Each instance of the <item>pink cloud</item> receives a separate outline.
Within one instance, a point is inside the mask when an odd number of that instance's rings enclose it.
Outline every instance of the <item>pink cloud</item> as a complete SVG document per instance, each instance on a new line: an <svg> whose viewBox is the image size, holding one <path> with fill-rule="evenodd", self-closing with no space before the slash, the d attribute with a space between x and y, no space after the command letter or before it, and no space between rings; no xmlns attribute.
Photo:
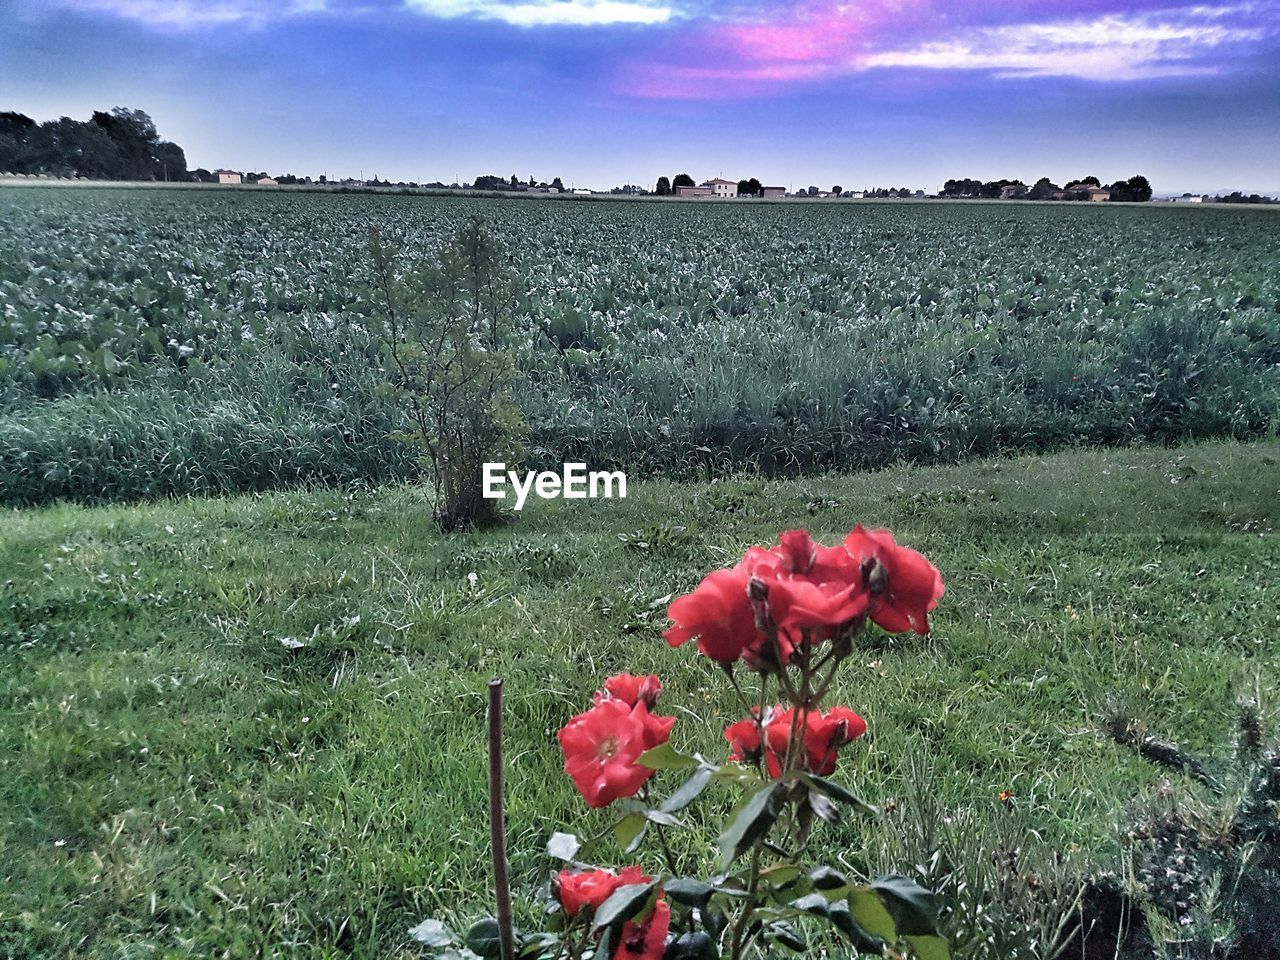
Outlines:
<svg viewBox="0 0 1280 960"><path fill-rule="evenodd" d="M712 20L692 23L674 45L651 57L635 59L619 68L614 85L624 94L652 99L723 100L765 95L800 84L881 69L981 71L1003 79L1060 76L1103 82L1118 82L1164 76L1194 76L1218 72L1211 55L1218 48L1259 41L1265 32L1256 26L1257 13L1280 11L1280 0L1247 0L1215 6L1179 4L1179 0L1136 2L1116 10L1114 0L1090 0L1026 6L1017 2L977 2L960 7L933 0L808 0L797 5L776 5L756 20L737 21Z"/></svg>

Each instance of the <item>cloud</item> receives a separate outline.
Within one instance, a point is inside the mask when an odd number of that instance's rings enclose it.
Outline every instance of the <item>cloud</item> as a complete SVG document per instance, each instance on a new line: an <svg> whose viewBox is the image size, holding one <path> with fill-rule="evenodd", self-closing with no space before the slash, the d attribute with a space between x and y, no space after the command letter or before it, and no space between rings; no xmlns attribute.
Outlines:
<svg viewBox="0 0 1280 960"><path fill-rule="evenodd" d="M1220 23L1228 11L1196 8L1182 11L1137 16L1113 15L1090 19L989 28L959 40L924 43L914 47L873 53L856 60L856 68L903 67L937 70L986 70L1001 78L1066 77L1105 82L1125 81L1170 76L1206 75L1220 72L1221 61L1205 60L1205 55L1224 45L1262 40L1267 34L1262 28Z"/></svg>
<svg viewBox="0 0 1280 960"><path fill-rule="evenodd" d="M468 18L497 21L522 27L559 26L599 26L620 24L653 25L666 22L676 14L668 4L646 0L522 0L518 2L504 2L500 0L406 0L406 8L423 15L444 18Z"/></svg>
<svg viewBox="0 0 1280 960"><path fill-rule="evenodd" d="M135 21L150 27L183 29L234 24L260 26L270 21L307 14L323 13L329 8L325 0L274 0L270 4L253 0L56 0L56 5L68 9L109 15Z"/></svg>
<svg viewBox="0 0 1280 960"><path fill-rule="evenodd" d="M641 98L711 100L765 95L798 84L892 68L931 71L982 72L998 79L1061 77L1112 83L1172 76L1209 76L1228 70L1236 53L1280 33L1280 3L1270 0L1214 6L1151 6L1141 12L1116 0L1022 4L1005 0L981 0L961 6L934 0L866 0L856 3L811 1L783 6L739 22L704 22L652 59L638 58L620 68L615 82L621 91Z"/></svg>
<svg viewBox="0 0 1280 960"><path fill-rule="evenodd" d="M185 29L236 24L255 27L308 14L348 15L373 14L382 16L402 12L438 19L469 19L500 22L521 27L562 26L653 25L667 22L677 15L675 8L663 0L54 0L55 4L63 8L118 17L156 28Z"/></svg>

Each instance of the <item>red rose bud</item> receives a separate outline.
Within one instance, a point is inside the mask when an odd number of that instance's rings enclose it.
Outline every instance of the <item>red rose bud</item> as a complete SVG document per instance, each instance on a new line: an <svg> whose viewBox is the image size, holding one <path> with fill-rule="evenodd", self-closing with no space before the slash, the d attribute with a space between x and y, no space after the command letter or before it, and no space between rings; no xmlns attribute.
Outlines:
<svg viewBox="0 0 1280 960"><path fill-rule="evenodd" d="M594 808L604 807L621 797L633 796L655 772L637 763L637 758L646 751L667 741L676 718L651 715L643 701L632 707L620 699L603 699L587 711L574 717L559 731L558 736L565 758L565 770L588 805Z"/></svg>
<svg viewBox="0 0 1280 960"><path fill-rule="evenodd" d="M560 871L554 881L555 893L567 917L573 919L587 906L594 912L621 886L650 882L651 878L643 874L639 866L629 866L617 874L607 870L594 870L575 873L569 870Z"/></svg>
<svg viewBox="0 0 1280 960"><path fill-rule="evenodd" d="M604 694L596 693L595 702L610 698L622 701L631 707L639 703L643 703L651 709L655 707L663 685L656 675L638 676L623 673L608 678L604 684Z"/></svg>
<svg viewBox="0 0 1280 960"><path fill-rule="evenodd" d="M724 736L731 746L730 760L739 761L755 762L759 760L762 749L759 724L756 719L750 718L736 722L725 729Z"/></svg>

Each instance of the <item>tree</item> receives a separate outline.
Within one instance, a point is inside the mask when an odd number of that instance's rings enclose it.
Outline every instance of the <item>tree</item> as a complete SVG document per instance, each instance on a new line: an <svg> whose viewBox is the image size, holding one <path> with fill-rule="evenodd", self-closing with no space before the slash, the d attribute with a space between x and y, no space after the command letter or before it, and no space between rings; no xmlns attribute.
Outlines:
<svg viewBox="0 0 1280 960"><path fill-rule="evenodd" d="M763 185L759 179L755 177L750 177L747 182L747 193L752 196L762 196L764 191Z"/></svg>
<svg viewBox="0 0 1280 960"><path fill-rule="evenodd" d="M1029 193L1029 199L1034 200L1044 200L1051 199L1060 189L1057 185L1052 183L1047 177L1042 177L1034 184Z"/></svg>
<svg viewBox="0 0 1280 960"><path fill-rule="evenodd" d="M565 189L562 179L558 176L553 179L551 184L551 188L559 192L563 192Z"/></svg>
<svg viewBox="0 0 1280 960"><path fill-rule="evenodd" d="M831 192L834 196L838 197L842 195L843 189L841 185L836 185L831 188Z"/></svg>
<svg viewBox="0 0 1280 960"><path fill-rule="evenodd" d="M819 187L811 185L807 189L807 195L811 197L816 197L819 192Z"/></svg>
<svg viewBox="0 0 1280 960"><path fill-rule="evenodd" d="M1095 176L1089 175L1074 182L1081 184L1086 184L1101 188L1101 181Z"/></svg>
<svg viewBox="0 0 1280 960"><path fill-rule="evenodd" d="M1126 182L1126 191L1129 195L1129 199L1135 202L1145 202L1150 201L1153 191L1151 184L1145 176L1135 175Z"/></svg>
<svg viewBox="0 0 1280 960"><path fill-rule="evenodd" d="M695 182L691 176L686 173L682 173L675 176L672 182L673 193L680 187L690 187L695 186Z"/></svg>
<svg viewBox="0 0 1280 960"><path fill-rule="evenodd" d="M390 386L404 416L404 429L396 436L420 449L435 490L434 519L444 531L472 527L493 520L495 501L483 497L483 463L517 460L524 423L508 391L516 372L512 356L512 280L504 270L505 253L478 218L471 218L429 264L398 276L392 251L382 244L376 229L369 234L375 281L372 297L381 312L370 328L382 346Z"/></svg>
<svg viewBox="0 0 1280 960"><path fill-rule="evenodd" d="M660 196L669 196L672 192L671 183L667 176L663 175L658 178L656 186L656 194Z"/></svg>
<svg viewBox="0 0 1280 960"><path fill-rule="evenodd" d="M520 184L520 182L516 175L512 174L510 178L509 186L513 190L517 189Z"/></svg>

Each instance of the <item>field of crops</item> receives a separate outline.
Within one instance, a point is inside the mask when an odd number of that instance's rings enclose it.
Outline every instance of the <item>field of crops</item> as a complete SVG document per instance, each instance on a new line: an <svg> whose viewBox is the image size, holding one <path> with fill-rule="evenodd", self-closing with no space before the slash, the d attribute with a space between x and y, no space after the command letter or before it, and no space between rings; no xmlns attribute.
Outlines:
<svg viewBox="0 0 1280 960"><path fill-rule="evenodd" d="M946 462L1000 450L1043 449L1081 441L1109 443L1257 434L1276 427L1280 385L1280 219L1272 211L997 204L709 204L530 202L413 196L14 187L0 195L0 503L130 499L160 494L263 489L310 481L382 481L412 474L412 455L388 436L397 422L379 391L381 357L366 335L369 227L400 245L406 260L431 254L465 217L481 215L506 246L522 334L520 401L531 429L530 461L573 459L645 473L709 475L731 465L784 474L812 468L878 466L901 460Z"/></svg>

